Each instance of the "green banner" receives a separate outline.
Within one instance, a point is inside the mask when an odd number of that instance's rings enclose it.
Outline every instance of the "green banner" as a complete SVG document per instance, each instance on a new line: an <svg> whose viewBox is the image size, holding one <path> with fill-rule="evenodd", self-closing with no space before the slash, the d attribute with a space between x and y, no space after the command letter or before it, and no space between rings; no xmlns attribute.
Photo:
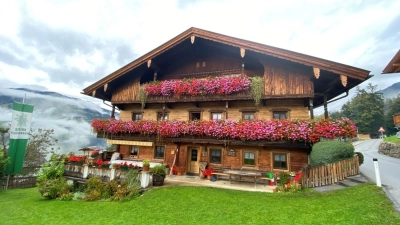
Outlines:
<svg viewBox="0 0 400 225"><path fill-rule="evenodd" d="M5 172L6 175L23 172L22 171L26 149L26 146L28 141L31 124L31 120L34 106L30 105L13 102L13 109L11 125L10 132L10 139L8 153L8 157L10 157L11 163L7 165Z"/></svg>

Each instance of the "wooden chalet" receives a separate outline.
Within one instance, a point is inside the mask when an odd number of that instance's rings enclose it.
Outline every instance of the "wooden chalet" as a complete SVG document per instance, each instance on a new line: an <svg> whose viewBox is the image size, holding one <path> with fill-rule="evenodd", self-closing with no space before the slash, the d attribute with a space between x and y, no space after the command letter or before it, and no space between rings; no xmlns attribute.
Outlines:
<svg viewBox="0 0 400 225"><path fill-rule="evenodd" d="M193 120L208 121L215 119L241 121L262 119L271 120L313 119L315 107L324 107L326 119L328 115L327 108L328 104L344 96L352 88L370 78L369 71L319 58L196 28L190 28L167 42L96 82L83 90L83 94L111 102L114 109L119 108L121 121L151 120L156 121L189 121ZM153 161L179 165L186 168L185 172L189 174L199 174L199 162L206 162L212 167L219 167L235 169L250 169L266 171L297 171L308 164L308 155L311 150L311 144L305 141L220 139L204 136L181 135L174 137L161 138L156 135L146 135L128 132L113 134L107 132L98 133L98 137L107 138L107 142L118 145L117 151L126 159L149 159ZM194 78L199 80L220 77L238 77L236 76L261 77L263 81L260 104L256 105L250 94L251 89L225 94L189 95L148 95L143 106L141 85L154 81L188 80Z"/></svg>

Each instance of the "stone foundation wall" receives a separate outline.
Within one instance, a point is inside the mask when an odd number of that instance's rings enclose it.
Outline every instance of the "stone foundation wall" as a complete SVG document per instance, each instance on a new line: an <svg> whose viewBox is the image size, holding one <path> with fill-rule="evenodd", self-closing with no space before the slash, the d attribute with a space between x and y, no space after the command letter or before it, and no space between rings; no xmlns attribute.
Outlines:
<svg viewBox="0 0 400 225"><path fill-rule="evenodd" d="M396 158L400 158L400 146L399 144L387 143L389 142L384 142L380 144L379 149L379 153L382 154L390 156Z"/></svg>

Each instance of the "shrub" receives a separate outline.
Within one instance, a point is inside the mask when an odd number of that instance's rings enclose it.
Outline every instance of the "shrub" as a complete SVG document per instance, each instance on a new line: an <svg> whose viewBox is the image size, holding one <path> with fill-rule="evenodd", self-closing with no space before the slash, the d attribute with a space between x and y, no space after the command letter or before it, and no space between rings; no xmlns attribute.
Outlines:
<svg viewBox="0 0 400 225"><path fill-rule="evenodd" d="M40 181L39 185L39 193L44 197L48 199L54 199L69 195L72 189L72 186L68 185L66 179L61 177L53 179L47 179Z"/></svg>
<svg viewBox="0 0 400 225"><path fill-rule="evenodd" d="M354 153L358 155L359 163L359 165L362 165L364 161L364 157L362 153L360 152L356 152Z"/></svg>
<svg viewBox="0 0 400 225"><path fill-rule="evenodd" d="M39 189L39 193L44 197L48 199L52 199L59 198L68 199L68 196L73 188L71 185L68 185L66 180L63 176L64 170L64 163L61 157L57 154L53 154L48 162L44 163L40 168L37 180L37 184Z"/></svg>
<svg viewBox="0 0 400 225"><path fill-rule="evenodd" d="M0 180L4 175L4 174L6 166L10 161L8 157L6 157L6 156L2 150L0 150Z"/></svg>
<svg viewBox="0 0 400 225"><path fill-rule="evenodd" d="M101 179L97 177L91 177L87 182L85 190L86 198L87 201L93 201L102 199L102 196L104 192L105 185L103 184Z"/></svg>
<svg viewBox="0 0 400 225"><path fill-rule="evenodd" d="M118 184L119 185L117 181L116 180L112 180L110 181L106 184L104 188L103 197L104 199L108 199L112 197L112 195L113 197L118 188Z"/></svg>
<svg viewBox="0 0 400 225"><path fill-rule="evenodd" d="M347 142L337 141L323 141L317 143L313 145L312 150L310 156L310 165L313 166L322 165L339 161L341 160L350 158L354 156L354 147L351 143Z"/></svg>

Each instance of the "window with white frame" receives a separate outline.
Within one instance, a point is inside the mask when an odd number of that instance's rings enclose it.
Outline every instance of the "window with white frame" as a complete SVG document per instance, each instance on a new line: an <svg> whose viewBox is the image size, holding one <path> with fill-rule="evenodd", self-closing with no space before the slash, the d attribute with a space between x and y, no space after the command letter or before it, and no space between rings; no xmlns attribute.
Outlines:
<svg viewBox="0 0 400 225"><path fill-rule="evenodd" d="M255 166L255 152L246 152L245 150L243 157L243 165L248 166Z"/></svg>
<svg viewBox="0 0 400 225"><path fill-rule="evenodd" d="M221 156L222 151L221 149L217 149L211 148L210 151L210 163L212 163L221 164Z"/></svg>

